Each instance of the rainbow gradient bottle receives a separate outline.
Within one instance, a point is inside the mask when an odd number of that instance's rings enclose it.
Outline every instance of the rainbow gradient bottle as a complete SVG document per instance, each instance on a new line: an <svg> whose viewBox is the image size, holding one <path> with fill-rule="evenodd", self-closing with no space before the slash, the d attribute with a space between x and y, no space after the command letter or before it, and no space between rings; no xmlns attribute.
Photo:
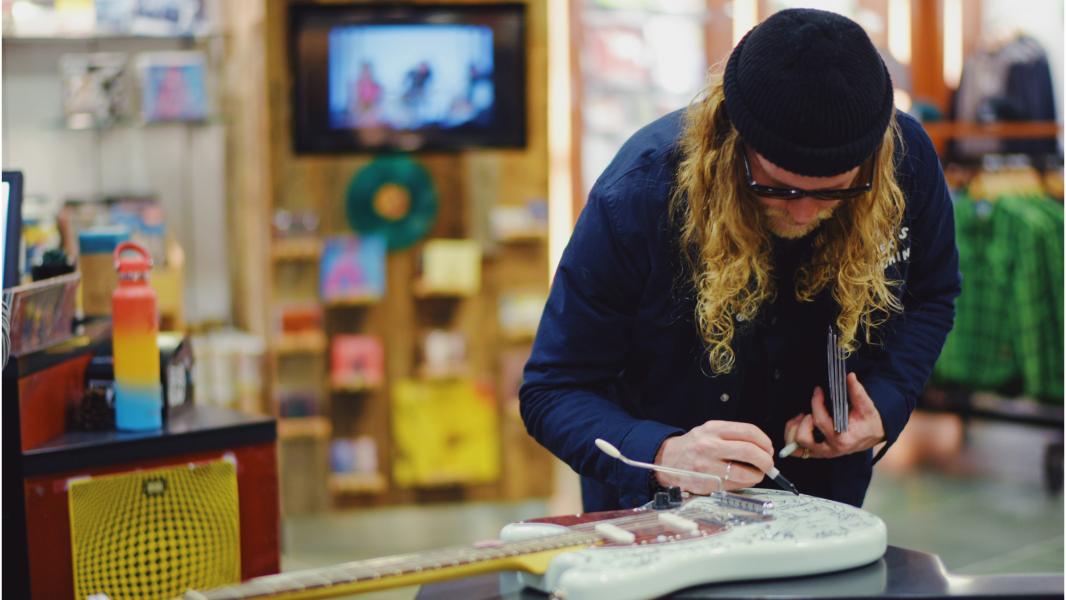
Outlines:
<svg viewBox="0 0 1066 600"><path fill-rule="evenodd" d="M140 431L162 428L162 395L158 341L158 318L156 293L148 283L148 274L151 268L150 254L141 246L132 242L123 242L115 249L114 256L118 277L118 286L112 294L112 329L115 388L115 417L117 430Z"/></svg>

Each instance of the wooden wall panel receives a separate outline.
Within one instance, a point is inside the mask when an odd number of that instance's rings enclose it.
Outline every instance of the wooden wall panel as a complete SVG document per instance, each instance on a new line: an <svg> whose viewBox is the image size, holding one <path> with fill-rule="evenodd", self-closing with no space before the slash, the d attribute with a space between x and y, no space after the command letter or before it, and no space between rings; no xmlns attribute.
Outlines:
<svg viewBox="0 0 1066 600"><path fill-rule="evenodd" d="M493 383L497 377L499 352L510 346L499 340L496 318L498 294L514 287L547 290L547 241L521 247L490 248L483 261L483 290L476 297L458 300L420 299L413 294L420 245L387 256L387 293L382 302L367 307L326 309L326 326L329 331L371 333L383 337L386 355L386 385L383 389L356 394L331 394L328 408L334 436L371 435L377 440L382 473L389 476L388 461L391 452L388 384L415 374L418 341L427 328L440 327L466 332L472 374ZM527 2L527 145L524 149L474 150L457 153L416 153L413 157L430 171L438 193L439 215L429 237L471 237L485 239L485 204L519 204L531 199L546 199L548 187L547 120L547 7L541 0ZM373 158L369 155L297 156L292 151L290 90L292 85L288 53L288 1L266 1L264 30L267 98L265 147L268 195L260 211L269 216L278 208L316 211L322 221L322 235L349 232L344 202L346 189L353 176ZM494 498L529 494L529 488L502 481L495 485L433 490L392 490L386 494L346 495L336 500L339 505L377 504L435 499ZM515 471L538 471L529 461L550 465L548 454L527 437L516 434L512 422L502 464L526 466ZM270 299L278 296L276 289L265 295L262 319L269 323L276 308ZM534 491L545 496L551 489L542 482ZM252 289L252 281L243 284L246 293ZM269 237L268 226L259 233Z"/></svg>
<svg viewBox="0 0 1066 600"><path fill-rule="evenodd" d="M269 168L269 115L267 102L266 49L264 30L266 14L262 0L231 0L221 4L224 11L226 58L226 72L219 82L222 111L230 119L227 140L227 163L230 167L226 180L229 199L227 206L229 223L233 224L229 261L234 304L232 313L237 327L264 336L267 328L266 304L261 300L261 293L269 284L270 185Z"/></svg>
<svg viewBox="0 0 1066 600"><path fill-rule="evenodd" d="M927 101L946 114L950 97L950 92L943 78L943 10L942 3L936 0L911 0L912 96L915 100Z"/></svg>

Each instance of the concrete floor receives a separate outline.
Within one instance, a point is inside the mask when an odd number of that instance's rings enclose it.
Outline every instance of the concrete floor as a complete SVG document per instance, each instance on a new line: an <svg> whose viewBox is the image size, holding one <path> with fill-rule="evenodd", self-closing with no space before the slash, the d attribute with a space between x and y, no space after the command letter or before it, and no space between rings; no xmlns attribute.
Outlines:
<svg viewBox="0 0 1066 600"><path fill-rule="evenodd" d="M933 460L917 460L901 445L899 456L908 456L877 466L864 508L880 516L887 523L889 544L937 554L949 570L962 574L1063 572L1063 495L1045 492L1042 467L1045 444L1055 439L1057 434L1003 423L972 423L966 430L964 444L952 424L909 428L939 445ZM286 519L283 525L282 569L287 571L492 538L506 522L557 513L577 502L572 481L563 480L562 497L548 501L407 507L356 511ZM418 591L415 587L358 596L374 600L411 600Z"/></svg>

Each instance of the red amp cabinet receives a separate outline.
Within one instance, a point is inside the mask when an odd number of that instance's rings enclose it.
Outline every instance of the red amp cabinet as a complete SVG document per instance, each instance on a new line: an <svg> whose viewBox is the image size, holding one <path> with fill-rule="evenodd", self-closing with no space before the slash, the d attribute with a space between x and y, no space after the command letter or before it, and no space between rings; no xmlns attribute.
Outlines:
<svg viewBox="0 0 1066 600"><path fill-rule="evenodd" d="M227 459L236 465L239 512L240 579L279 572L279 515L275 424L273 420L211 407L186 406L173 410L165 430L151 433L95 432L68 432L23 453L26 539L29 587L33 598L74 598L71 525L68 490L71 480Z"/></svg>

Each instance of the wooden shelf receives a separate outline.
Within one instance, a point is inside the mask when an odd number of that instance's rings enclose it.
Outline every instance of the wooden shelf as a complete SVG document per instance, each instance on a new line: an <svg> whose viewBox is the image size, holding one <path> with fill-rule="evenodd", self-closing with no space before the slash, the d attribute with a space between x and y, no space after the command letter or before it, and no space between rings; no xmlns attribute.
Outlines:
<svg viewBox="0 0 1066 600"><path fill-rule="evenodd" d="M283 334L274 341L273 348L277 355L314 354L322 353L326 350L327 343L326 334L322 331L310 331L306 332Z"/></svg>
<svg viewBox="0 0 1066 600"><path fill-rule="evenodd" d="M406 486L413 489L430 490L440 488L462 487L482 485L494 483L492 481L472 480L471 478L452 473L438 473L429 476L424 479Z"/></svg>
<svg viewBox="0 0 1066 600"><path fill-rule="evenodd" d="M424 365L420 365L417 369L417 378L422 381L449 381L461 379L465 379L470 377L470 370L469 366L457 366L453 368L434 370L427 370Z"/></svg>
<svg viewBox="0 0 1066 600"><path fill-rule="evenodd" d="M143 33L128 33L92 30L88 31L66 33L60 32L15 35L4 32L2 43L39 44L78 43L93 42L157 41L170 44L176 41L197 41L217 38L223 34L218 31L207 31L163 34L162 35Z"/></svg>
<svg viewBox="0 0 1066 600"><path fill-rule="evenodd" d="M535 328L527 331L508 331L502 332L501 337L506 343L517 344L522 344L531 343L535 340L536 332Z"/></svg>
<svg viewBox="0 0 1066 600"><path fill-rule="evenodd" d="M548 235L546 231L542 230L530 230L526 231L521 231L511 232L496 239L497 242L503 244L519 244L542 243L547 241Z"/></svg>
<svg viewBox="0 0 1066 600"><path fill-rule="evenodd" d="M321 257L322 244L320 240L315 238L281 238L274 240L272 250L272 256L275 261L283 262L308 261L316 261Z"/></svg>
<svg viewBox="0 0 1066 600"><path fill-rule="evenodd" d="M413 294L416 298L423 299L450 299L459 300L477 295L476 291L472 292L468 290L449 289L439 288L427 288L420 280L414 284Z"/></svg>
<svg viewBox="0 0 1066 600"><path fill-rule="evenodd" d="M374 494L386 491L387 483L384 477L379 473L334 473L329 476L329 487L332 493L337 494Z"/></svg>
<svg viewBox="0 0 1066 600"><path fill-rule="evenodd" d="M330 384L330 388L334 393L349 394L357 394L369 392L379 389L380 384L361 381L342 381L332 380Z"/></svg>
<svg viewBox="0 0 1066 600"><path fill-rule="evenodd" d="M332 429L329 419L323 416L312 416L310 417L287 417L279 418L277 422L277 431L279 439L313 438L320 439L329 439Z"/></svg>
<svg viewBox="0 0 1066 600"><path fill-rule="evenodd" d="M1059 135L1063 128L1062 124L1053 122L1031 121L984 123L943 121L922 123L924 128L931 138L985 137L1006 139L1011 138L1029 138L1052 137Z"/></svg>
<svg viewBox="0 0 1066 600"><path fill-rule="evenodd" d="M381 296L365 295L360 296L351 296L326 300L324 303L327 308L357 308L370 306L376 304L381 300Z"/></svg>

